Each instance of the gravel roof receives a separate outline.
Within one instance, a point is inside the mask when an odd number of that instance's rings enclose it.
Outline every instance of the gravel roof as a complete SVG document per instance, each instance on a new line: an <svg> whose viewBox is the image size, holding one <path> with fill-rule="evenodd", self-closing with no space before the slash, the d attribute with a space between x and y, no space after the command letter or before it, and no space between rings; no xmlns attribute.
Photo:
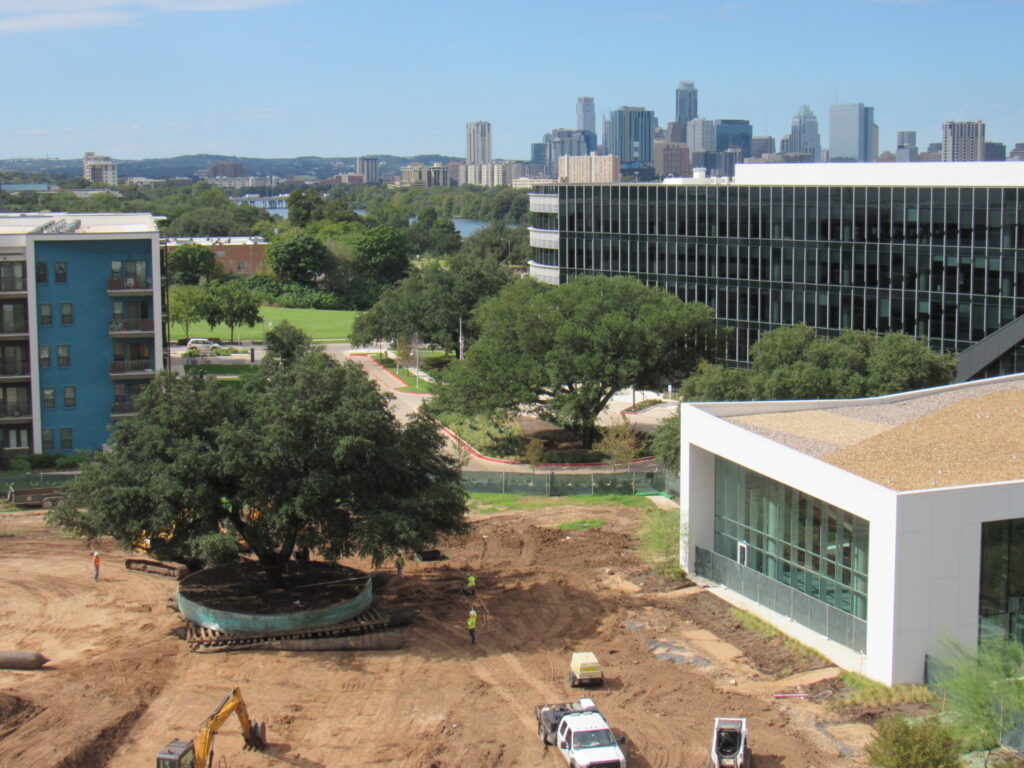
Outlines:
<svg viewBox="0 0 1024 768"><path fill-rule="evenodd" d="M792 411L732 417L728 421L893 489L908 490L1024 479L1024 379L959 388L911 398L897 403L845 406L805 411Z"/></svg>

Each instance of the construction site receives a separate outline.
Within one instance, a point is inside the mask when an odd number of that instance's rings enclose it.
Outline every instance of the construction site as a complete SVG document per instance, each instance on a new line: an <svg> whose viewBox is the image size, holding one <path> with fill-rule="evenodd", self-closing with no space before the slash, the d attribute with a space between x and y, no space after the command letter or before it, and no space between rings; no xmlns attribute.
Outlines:
<svg viewBox="0 0 1024 768"><path fill-rule="evenodd" d="M48 661L39 670L0 669L0 765L113 768L175 764L155 761L168 744L193 741L209 716L218 727L210 765L234 768L368 766L557 766L569 759L538 736L539 706L574 701L581 692L570 684L570 658L582 650L600 659L601 679L586 693L607 721L630 767L707 766L717 718L743 718L747 745L756 766L798 768L857 764L871 734L870 717L827 706L839 671L740 625L724 603L700 586L656 575L638 553L635 534L642 510L609 503L585 509L604 526L570 531L558 526L580 520L580 509L552 498L549 505L516 511L474 503L469 535L443 543L441 561L407 561L402 577L373 578L372 602L344 626L363 621L363 629L300 636L283 631L249 647L221 632L193 627L179 611L177 579L124 567L126 556L111 541L85 542L46 526L40 511L0 512L0 650L41 653ZM345 561L352 580L347 603L359 600L361 577L372 570L367 562ZM476 645L470 643L466 620L470 608L477 611ZM467 573L476 576L475 594L463 593ZM317 602L296 599L295 610L319 609ZM100 557L99 581L94 580L93 549Z"/></svg>

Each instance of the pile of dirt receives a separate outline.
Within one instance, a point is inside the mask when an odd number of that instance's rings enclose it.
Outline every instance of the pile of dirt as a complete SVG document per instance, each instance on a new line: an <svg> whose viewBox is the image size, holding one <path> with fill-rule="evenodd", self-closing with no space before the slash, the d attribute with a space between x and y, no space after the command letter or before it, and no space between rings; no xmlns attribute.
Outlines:
<svg viewBox="0 0 1024 768"><path fill-rule="evenodd" d="M802 654L787 647L783 635L768 637L747 628L738 622L731 612L732 606L710 593L699 592L680 602L676 609L680 616L713 633L738 648L753 667L764 674L780 677L829 666L829 662L821 657Z"/></svg>
<svg viewBox="0 0 1024 768"><path fill-rule="evenodd" d="M0 739L4 738L15 730L22 724L36 715L42 708L12 694L0 693Z"/></svg>
<svg viewBox="0 0 1024 768"><path fill-rule="evenodd" d="M205 569L189 576L180 583L180 593L188 599L207 607L219 610L266 615L299 612L320 609L347 602L356 597L365 584L368 574L357 569L329 563L311 561L289 563L280 585L271 585L265 568L257 562L246 561L239 563Z"/></svg>

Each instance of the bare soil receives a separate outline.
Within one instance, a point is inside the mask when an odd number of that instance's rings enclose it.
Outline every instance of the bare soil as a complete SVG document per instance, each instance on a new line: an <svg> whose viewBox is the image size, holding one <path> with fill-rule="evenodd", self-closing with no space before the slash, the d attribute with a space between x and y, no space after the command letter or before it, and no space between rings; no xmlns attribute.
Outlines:
<svg viewBox="0 0 1024 768"><path fill-rule="evenodd" d="M155 753L173 738L189 738L234 685L240 686L253 718L266 722L270 746L265 753L243 752L237 724L230 721L217 736L215 764L233 768L369 766L564 766L564 760L537 739L533 706L576 699L580 692L568 686L568 661L573 650L592 650L601 661L609 683L591 692L614 729L626 733L633 768L704 765L715 716L749 717L753 749L759 766L794 768L854 765L834 739L821 732L815 706L798 701L775 702L756 670L744 677L751 652L734 648L737 631L722 639L696 624L709 610L695 591L645 592L646 566L632 547L637 511L617 506L585 514L607 520L605 528L575 532L557 530L558 523L580 518L580 509L554 506L544 510L475 517L470 535L443 545L450 560L439 563L407 562L405 578L391 580L378 599L389 605L412 605L420 610L403 651L190 654L180 637L181 617L167 606L177 585L172 579L123 570L123 556L105 541L98 544L104 563L99 583L92 581L89 545L45 528L38 513L5 513L8 537L0 545L0 649L39 650L54 660L49 669L29 672L0 669L0 689L38 709L0 739L0 765L61 766L65 768L131 768L152 763ZM478 645L471 646L464 624L470 606L479 611ZM478 594L470 600L458 588L470 570L478 577ZM699 605L685 619L677 608L691 602Z"/></svg>

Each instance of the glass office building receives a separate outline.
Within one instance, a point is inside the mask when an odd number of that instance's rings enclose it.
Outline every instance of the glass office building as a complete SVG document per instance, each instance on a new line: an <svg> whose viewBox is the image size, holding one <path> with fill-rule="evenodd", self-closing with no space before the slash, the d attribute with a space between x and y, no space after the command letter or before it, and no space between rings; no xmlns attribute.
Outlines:
<svg viewBox="0 0 1024 768"><path fill-rule="evenodd" d="M715 458L714 552L860 619L867 619L869 523L841 509L721 457Z"/></svg>
<svg viewBox="0 0 1024 768"><path fill-rule="evenodd" d="M697 179L668 184L562 185L541 189L533 206L534 263L540 270L557 268L561 282L580 274L630 275L678 294L681 299L712 305L720 323L734 329L726 358L735 365L748 363L750 348L760 333L781 325L805 323L820 333L835 334L842 330L900 331L927 339L936 350L959 353L1024 314L1024 165L996 171L989 166L1017 166L1009 163L738 165L735 179ZM982 375L1024 371L1024 346L1014 342L988 361Z"/></svg>
<svg viewBox="0 0 1024 768"><path fill-rule="evenodd" d="M982 539L979 614L979 638L1009 636L1024 643L1024 519L1012 519L982 523Z"/></svg>

